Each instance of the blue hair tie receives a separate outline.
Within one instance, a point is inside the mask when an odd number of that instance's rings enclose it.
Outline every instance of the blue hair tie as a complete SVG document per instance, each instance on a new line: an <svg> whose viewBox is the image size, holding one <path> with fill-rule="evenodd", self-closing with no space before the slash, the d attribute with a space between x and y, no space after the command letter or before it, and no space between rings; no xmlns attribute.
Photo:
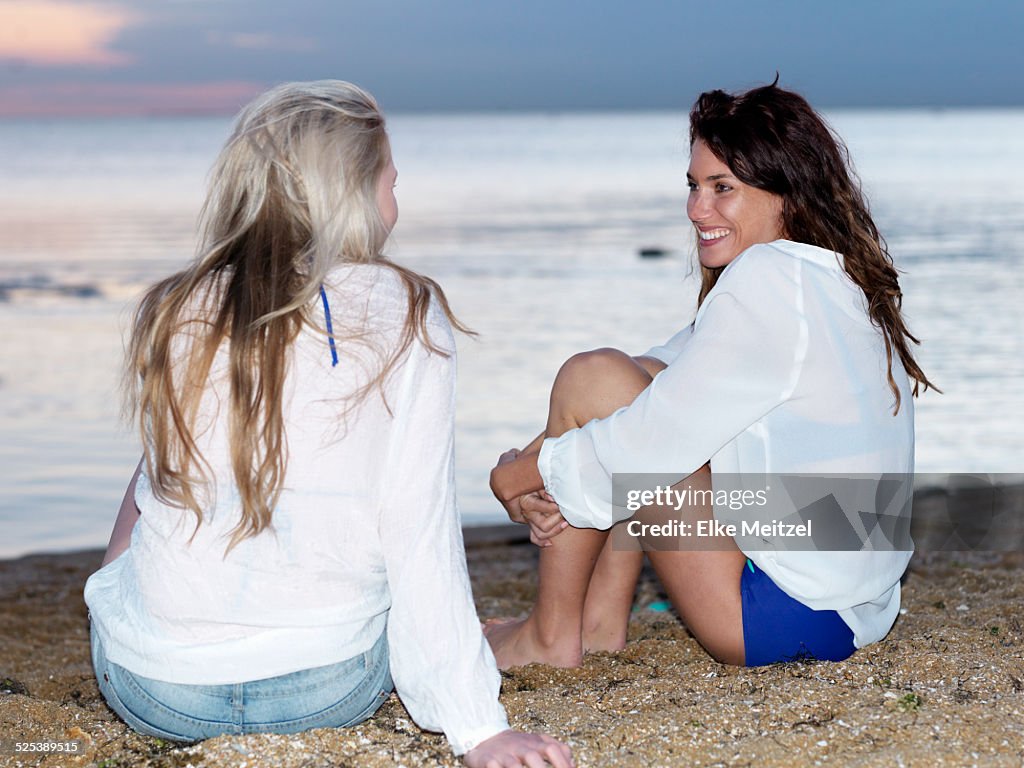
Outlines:
<svg viewBox="0 0 1024 768"><path fill-rule="evenodd" d="M323 285L320 286L320 294L324 310L325 317L332 362L332 367L337 366L339 361L336 349L335 339L333 333L332 320L327 296Z"/></svg>

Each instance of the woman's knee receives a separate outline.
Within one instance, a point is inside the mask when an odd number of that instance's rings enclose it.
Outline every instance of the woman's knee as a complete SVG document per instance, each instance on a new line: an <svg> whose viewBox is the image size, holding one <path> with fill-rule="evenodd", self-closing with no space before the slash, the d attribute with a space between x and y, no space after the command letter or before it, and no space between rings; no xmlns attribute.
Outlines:
<svg viewBox="0 0 1024 768"><path fill-rule="evenodd" d="M562 433L549 430L582 425L594 418L601 418L630 403L650 384L651 378L630 356L616 349L602 348L574 355L561 367L552 390L550 415L554 422L548 420L549 436Z"/></svg>
<svg viewBox="0 0 1024 768"><path fill-rule="evenodd" d="M561 371L576 375L597 374L603 371L612 370L627 363L632 362L632 358L624 352L614 348L604 347L574 354L563 365Z"/></svg>
<svg viewBox="0 0 1024 768"><path fill-rule="evenodd" d="M626 380L632 382L648 378L646 373L631 356L620 350L612 348L600 348L572 355L562 366L556 378L555 387L585 387L590 388L601 382L614 382L620 380Z"/></svg>

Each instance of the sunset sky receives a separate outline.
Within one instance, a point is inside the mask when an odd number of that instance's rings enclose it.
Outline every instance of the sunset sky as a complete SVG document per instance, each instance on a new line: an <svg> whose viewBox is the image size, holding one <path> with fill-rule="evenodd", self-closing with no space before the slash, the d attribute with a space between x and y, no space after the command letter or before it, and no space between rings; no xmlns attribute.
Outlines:
<svg viewBox="0 0 1024 768"><path fill-rule="evenodd" d="M779 70L782 84L800 90L823 106L1024 106L1024 5L1018 0L971 2L943 0L864 0L855 3L812 0L634 0L618 2L591 0L299 0L286 4L278 0L0 0L0 116L232 112L258 90L288 79L347 78L372 90L388 110L582 109L680 109L698 92L712 87L741 88L771 80Z"/></svg>

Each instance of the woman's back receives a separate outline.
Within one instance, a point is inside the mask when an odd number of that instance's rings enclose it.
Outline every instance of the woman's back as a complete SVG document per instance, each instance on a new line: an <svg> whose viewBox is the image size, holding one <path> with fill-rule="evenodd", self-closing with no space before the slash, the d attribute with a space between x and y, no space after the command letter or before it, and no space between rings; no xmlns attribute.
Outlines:
<svg viewBox="0 0 1024 768"><path fill-rule="evenodd" d="M382 115L372 96L342 80L281 84L244 108L212 171L197 256L185 269L158 282L142 297L127 350L129 404L139 417L146 454L125 495L104 563L84 588L92 619L93 660L101 692L112 708L139 732L187 742L224 733L281 732L354 725L371 716L394 687L419 726L444 731L453 749L471 764L569 763L569 750L548 737L511 731L498 698L500 680L473 606L454 488L455 327L463 331L436 282L387 260L382 251L399 214L394 193L397 175Z"/></svg>
<svg viewBox="0 0 1024 768"><path fill-rule="evenodd" d="M407 365L427 352L418 344L385 385L387 404L375 389L345 413L347 398L374 378L383 357L398 346L408 309L407 292L398 275L387 266L342 266L332 272L325 291L337 340L338 365L333 365L329 337L318 329L303 328L291 349L282 408L288 459L286 475L270 529L241 541L225 555L226 544L240 519L239 499L231 468L228 415L227 341L217 353L197 416L197 449L208 463L212 482L204 498L204 520L198 527L192 513L160 502L143 472L135 496L141 515L125 560L89 588L90 602L108 595L134 630L129 639L110 627L110 655L144 674L176 682L216 684L283 674L312 665L331 663L366 649L382 631L390 602L381 519L391 488L403 480L392 444L410 436L403 434L410 390L402 387L408 376L417 376ZM431 340L444 350L455 351L450 326L435 304L427 318ZM346 341L342 329L363 328L360 340ZM439 405L422 397L416 407L430 409ZM444 368L455 362L432 354Z"/></svg>

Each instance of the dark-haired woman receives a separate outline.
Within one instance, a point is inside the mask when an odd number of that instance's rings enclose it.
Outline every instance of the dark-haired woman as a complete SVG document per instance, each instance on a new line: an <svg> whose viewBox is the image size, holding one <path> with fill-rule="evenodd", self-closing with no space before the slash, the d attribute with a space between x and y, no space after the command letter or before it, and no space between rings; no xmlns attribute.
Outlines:
<svg viewBox="0 0 1024 768"><path fill-rule="evenodd" d="M485 631L502 668L538 661L561 666L578 666L585 651L623 648L635 584L646 553L612 545L608 529L623 519L611 502L613 473L673 473L698 489L713 489L714 479L775 473L912 473L914 450L912 395L931 385L911 354L912 337L901 318L898 276L849 167L845 148L802 97L772 84L736 96L717 91L702 94L691 111L688 215L695 229L703 282L695 322L664 344L637 358L607 348L574 356L558 371L545 432L523 450L504 453L492 474L492 487L514 521L530 523L532 540L541 546L538 601L526 620L490 623ZM700 643L720 662L752 666L800 658L840 660L889 633L900 607L900 580L911 553L896 546L866 551L792 551L720 534L695 547L652 547L647 554L680 617ZM696 505L694 520L720 518L726 510Z"/></svg>

